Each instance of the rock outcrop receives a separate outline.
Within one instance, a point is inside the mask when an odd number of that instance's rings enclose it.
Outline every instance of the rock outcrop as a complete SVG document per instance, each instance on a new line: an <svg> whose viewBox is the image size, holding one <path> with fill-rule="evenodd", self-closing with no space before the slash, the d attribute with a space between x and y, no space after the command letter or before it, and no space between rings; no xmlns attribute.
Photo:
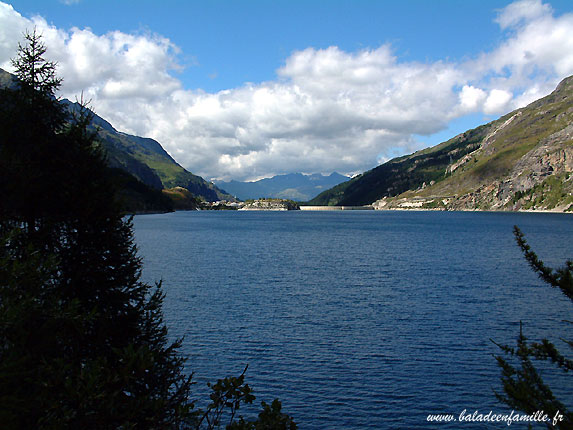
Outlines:
<svg viewBox="0 0 573 430"><path fill-rule="evenodd" d="M553 93L525 107L506 115L498 120L462 134L419 155L414 154L399 161L403 163L409 162L414 166L421 164L419 160L424 160L426 173L433 160L436 167L435 177L439 172L438 155L443 159L447 156L450 161L442 176L429 185L425 182L415 188L393 194L389 191L372 205L378 209L492 210L528 210L573 211L573 76L564 80ZM466 144L466 135L472 134L474 138ZM414 167L412 176L417 172Z"/></svg>
<svg viewBox="0 0 573 430"><path fill-rule="evenodd" d="M278 199L259 199L252 201L247 201L243 207L238 210L257 210L276 211L299 210L301 209L297 203L290 200Z"/></svg>

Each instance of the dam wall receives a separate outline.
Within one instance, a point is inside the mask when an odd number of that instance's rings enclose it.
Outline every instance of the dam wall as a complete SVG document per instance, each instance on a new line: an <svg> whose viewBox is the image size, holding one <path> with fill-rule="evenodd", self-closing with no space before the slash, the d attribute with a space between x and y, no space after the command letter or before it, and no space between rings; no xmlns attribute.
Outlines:
<svg viewBox="0 0 573 430"><path fill-rule="evenodd" d="M364 206L300 206L300 210L307 211L325 211L356 210L374 210L373 206L369 205Z"/></svg>

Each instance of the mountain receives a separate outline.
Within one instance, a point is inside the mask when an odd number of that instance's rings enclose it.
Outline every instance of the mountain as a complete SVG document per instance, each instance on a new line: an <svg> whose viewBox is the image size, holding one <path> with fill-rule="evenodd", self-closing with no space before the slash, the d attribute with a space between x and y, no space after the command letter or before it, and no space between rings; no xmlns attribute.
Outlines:
<svg viewBox="0 0 573 430"><path fill-rule="evenodd" d="M306 201L327 189L348 180L349 178L335 172L327 176L320 174L305 175L300 173L295 173L276 176L252 182L242 182L233 180L229 182L217 182L218 185L229 193L242 200L262 198L279 198L300 201Z"/></svg>
<svg viewBox="0 0 573 430"><path fill-rule="evenodd" d="M121 205L122 210L127 213L150 212L166 212L173 211L175 206L173 201L159 189L147 185L126 171L112 166L108 166L106 173L108 180L115 185L116 191L116 195ZM11 98L3 98L10 95L3 90L6 89L15 89L18 82L16 77L0 69L0 104ZM4 112L10 112L5 105ZM0 134L4 131L0 129Z"/></svg>
<svg viewBox="0 0 573 430"><path fill-rule="evenodd" d="M325 191L308 203L316 205L363 205L375 203L375 207L385 209L427 208L453 210L573 210L573 76L563 80L551 94L489 123L463 133L436 146L419 151L413 154L393 159L344 183Z"/></svg>
<svg viewBox="0 0 573 430"><path fill-rule="evenodd" d="M176 187L182 187L191 192L194 196L202 198L207 201L234 200L232 196L221 190L211 182L189 172L177 163L163 148L157 141L150 139L119 132L108 122L94 113L91 127L97 131L99 139L107 152L110 166L120 168L130 173L144 183L152 187L160 189L170 189ZM74 103L64 100L70 111L77 112L80 107L79 103Z"/></svg>
<svg viewBox="0 0 573 430"><path fill-rule="evenodd" d="M13 75L7 72L0 68L0 88L5 88L14 89L17 83L17 78Z"/></svg>
<svg viewBox="0 0 573 430"><path fill-rule="evenodd" d="M164 193L165 190L159 190L145 184L126 171L118 168L108 168L109 178L115 183L119 200L123 211L127 213L167 212L171 212L179 208L174 200Z"/></svg>
<svg viewBox="0 0 573 430"><path fill-rule="evenodd" d="M94 113L90 128L98 133L98 137L107 153L109 166L113 169L120 169L128 172L144 184L154 189L168 189L181 186L191 192L194 196L202 198L207 201L234 200L232 196L227 194L212 183L207 181L200 177L189 172L177 163L163 148L157 141L150 139L119 132L106 120ZM18 80L15 76L5 71L0 68L0 88L7 87L13 87ZM80 104L64 99L60 101L73 114L79 112ZM137 186L140 191L136 192L129 191L130 200L135 201L135 196L143 189ZM127 181L122 174L118 181L123 184L134 184L131 180Z"/></svg>

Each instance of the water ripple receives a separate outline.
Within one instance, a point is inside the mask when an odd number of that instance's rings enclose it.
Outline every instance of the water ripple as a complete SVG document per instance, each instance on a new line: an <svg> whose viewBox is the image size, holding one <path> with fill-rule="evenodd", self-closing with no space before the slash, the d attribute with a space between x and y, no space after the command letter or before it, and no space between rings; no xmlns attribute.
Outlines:
<svg viewBox="0 0 573 430"><path fill-rule="evenodd" d="M530 339L565 337L564 319L570 318L570 305L558 291L545 287L528 268L512 238L512 225L520 224L535 251L550 265L560 265L573 255L573 216L549 214L333 212L243 213L183 212L172 214L135 217L135 234L144 263L144 278L150 283L163 278L166 294L165 317L173 337L185 336L183 352L189 356L188 369L195 372L197 398L205 398L206 382L239 372L249 363L247 378L259 400L282 399L284 410L295 417L301 429L428 428L426 418L429 413L460 413L463 409L508 412L507 408L496 401L492 390L499 390L499 370L492 355L500 351L488 339L513 344L519 331L519 320L523 320ZM497 428L481 424L464 424L464 428ZM455 423L434 428L458 428Z"/></svg>

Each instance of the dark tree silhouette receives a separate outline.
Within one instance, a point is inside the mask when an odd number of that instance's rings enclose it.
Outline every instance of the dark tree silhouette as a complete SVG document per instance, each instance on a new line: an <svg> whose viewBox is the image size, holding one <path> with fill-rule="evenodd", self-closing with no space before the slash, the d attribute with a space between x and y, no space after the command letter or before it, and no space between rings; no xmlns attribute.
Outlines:
<svg viewBox="0 0 573 430"><path fill-rule="evenodd" d="M230 416L228 427L247 429L296 429L293 419L281 412L280 402L265 404L258 420L246 421L236 413L241 404L251 403L255 398L243 377L223 379L212 385L211 402L204 411L195 411L190 397L191 377L184 374L185 359L179 352L181 340L170 343L162 315L163 295L160 284L153 287L140 281L141 262L136 253L131 219L122 215L103 152L90 128L91 113L85 105L71 116L54 95L61 82L55 75L56 65L43 59L46 49L36 31L25 35L28 44L19 46L19 55L13 62L18 79L14 88L0 88L0 426L4 429L218 429L225 414Z"/></svg>
<svg viewBox="0 0 573 430"><path fill-rule="evenodd" d="M19 47L19 55L13 62L19 80L16 88L3 89L0 95L0 201L0 417L3 428L177 428L192 424L193 419L189 397L191 379L183 374L184 360L178 352L180 342L169 343L161 311L163 292L140 281L141 263L134 246L131 220L123 217L116 201L114 188L106 173L105 158L92 132L87 131L91 113L85 107L74 117L68 118L54 94L61 82L55 75L55 64L44 60L45 47L36 31L25 35L28 44Z"/></svg>

